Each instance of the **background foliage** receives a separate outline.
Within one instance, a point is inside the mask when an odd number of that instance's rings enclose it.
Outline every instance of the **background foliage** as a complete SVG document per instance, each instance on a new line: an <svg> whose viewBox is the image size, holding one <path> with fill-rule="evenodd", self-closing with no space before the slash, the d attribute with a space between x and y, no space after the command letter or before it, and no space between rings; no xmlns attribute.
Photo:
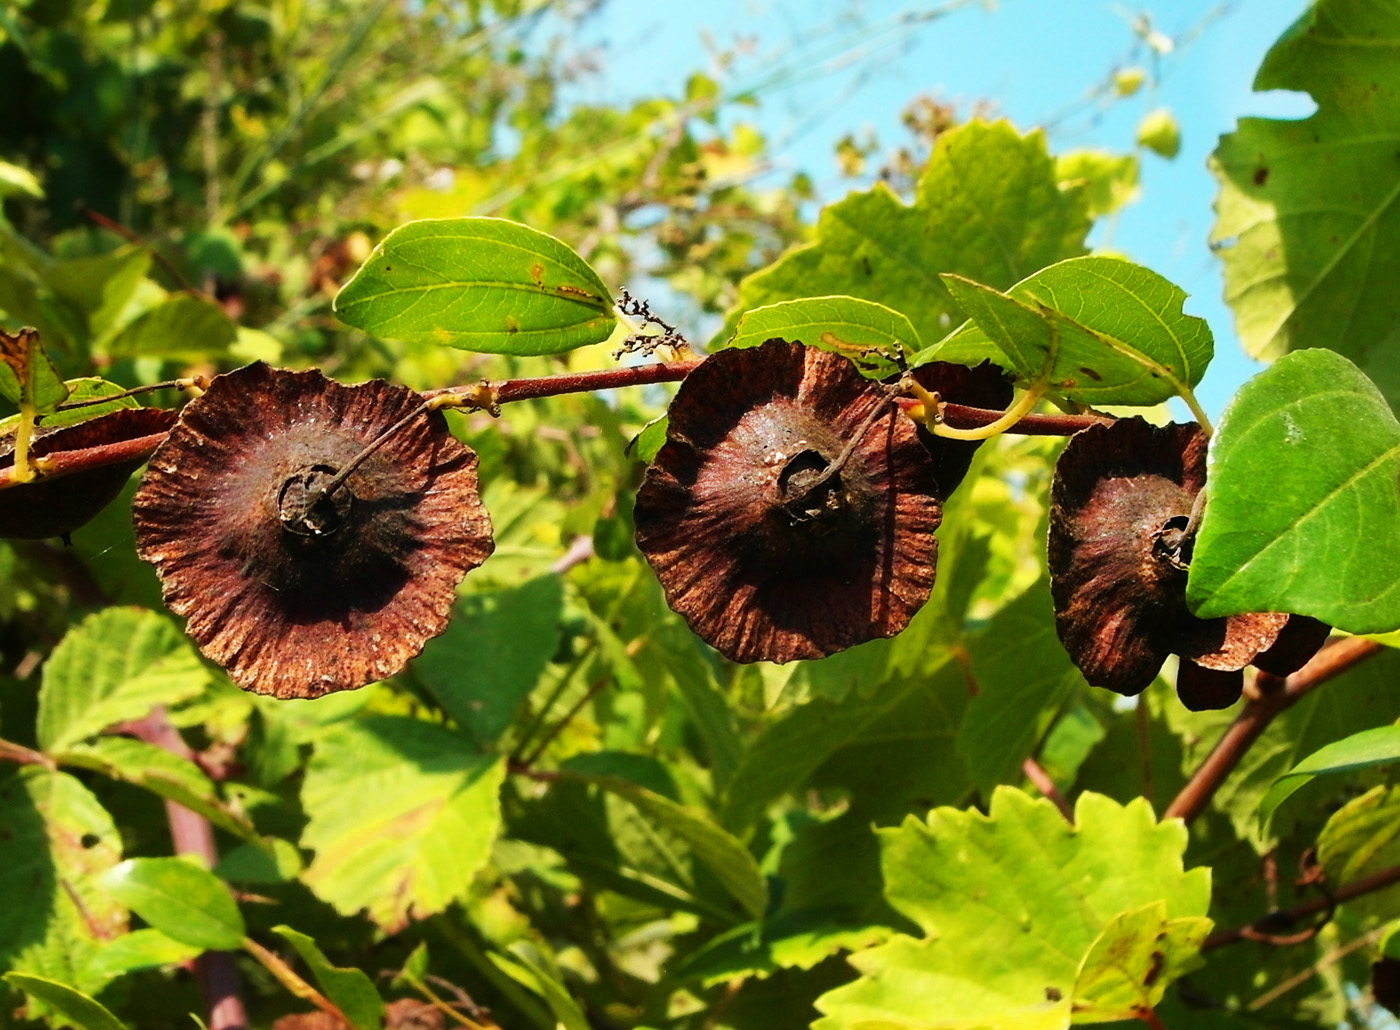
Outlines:
<svg viewBox="0 0 1400 1030"><path fill-rule="evenodd" d="M1043 562L1048 485L1060 441L1015 436L984 447L944 514L935 594L905 632L813 663L737 666L719 659L674 616L632 542L631 504L643 467L628 444L665 406L659 387L510 404L500 417L451 415L454 431L478 452L497 553L465 581L450 628L395 680L309 703L241 693L185 639L134 549L126 495L63 545L56 541L0 541L0 944L5 1026L230 1026L208 958L225 951L251 1026L416 1026L392 998L441 1002L433 1017L495 1027L1044 1027L1127 1019L1179 1027L1378 1025L1368 964L1391 949L1392 892L1347 899L1315 934L1302 932L1318 862L1330 891L1392 867L1400 809L1374 746L1327 756L1296 795L1258 812L1273 783L1314 751L1400 718L1395 653L1386 649L1276 714L1187 826L1161 817L1237 713L1187 713L1172 695L1170 670L1133 704L1088 687L1057 641ZM1192 391L1213 351L1208 328L1181 312L1182 291L1153 272L1087 252L1090 227L1130 198L1138 156L1049 152L1043 133L918 106L886 179L805 217L806 177L755 180L766 142L724 112L737 102L707 76L625 109L562 108L557 92L580 71L553 55L547 27L583 12L522 2L114 0L104 4L29 3L3 14L0 44L14 103L0 105L0 315L6 328L35 325L63 379L96 374L122 387L264 359L353 381L379 375L418 388L614 365L610 291L626 283L714 317L714 347L815 327L898 348L906 359L999 360L1061 403L1153 404ZM1189 589L1203 612L1288 609L1364 633L1400 627L1395 591L1396 295L1400 17L1367 0L1322 0L1268 55L1258 85L1309 90L1320 107L1307 122L1245 121L1216 151L1218 238L1244 345L1279 362L1245 388L1218 428L1210 496ZM593 303L539 308L539 326L484 326L465 354L402 318L382 254L417 245L459 290L451 318L471 322L480 275L454 266L467 244L439 239L411 219L507 217L535 231L474 222L471 254L496 262L526 234ZM1295 506L1258 513L1259 479ZM1211 938L1275 913L1271 934ZM310 983L340 1014L307 1017ZM1158 113L1142 147L1171 151Z"/></svg>

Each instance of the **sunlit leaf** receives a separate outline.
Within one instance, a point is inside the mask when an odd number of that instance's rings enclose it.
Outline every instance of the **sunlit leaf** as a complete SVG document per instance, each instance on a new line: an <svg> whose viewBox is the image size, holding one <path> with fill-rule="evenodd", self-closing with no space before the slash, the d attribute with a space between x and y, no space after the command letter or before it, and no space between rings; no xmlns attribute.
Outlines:
<svg viewBox="0 0 1400 1030"><path fill-rule="evenodd" d="M392 932L411 920L440 912L465 893L488 856L500 822L498 792L504 776L504 761L496 756L475 754L468 738L415 718L377 716L332 727L319 737L302 787L302 803L309 819L301 844L316 852L302 879L317 895L347 915L366 909L374 923Z"/></svg>
<svg viewBox="0 0 1400 1030"><path fill-rule="evenodd" d="M1236 131L1223 136L1210 164L1220 183L1212 240L1224 263L1226 298L1234 309L1237 333L1250 355L1268 359L1304 347L1328 347L1349 356L1379 383L1390 402L1400 401L1400 373L1394 359L1400 340L1400 294L1391 285L1400 278L1400 186L1396 174L1400 129L1400 7L1366 0L1323 0L1311 6L1269 51L1253 82L1255 90L1305 90L1317 102L1317 112L1303 120L1241 118Z"/></svg>
<svg viewBox="0 0 1400 1030"><path fill-rule="evenodd" d="M209 675L190 643L169 620L148 611L116 607L102 610L74 626L54 650L44 668L39 696L38 737L41 746L58 752L120 721L145 717L156 704L172 704L195 695L206 687Z"/></svg>
<svg viewBox="0 0 1400 1030"><path fill-rule="evenodd" d="M1391 725L1365 730L1328 745L1309 755L1276 781L1260 803L1259 816L1261 825L1266 824L1273 813L1282 802L1317 776L1338 774L1376 766L1400 762L1400 726Z"/></svg>
<svg viewBox="0 0 1400 1030"><path fill-rule="evenodd" d="M728 337L740 313L781 301L818 295L848 295L879 303L907 317L926 344L939 339L966 318L938 275L950 271L1003 290L1055 261L1083 253L1090 222L1084 197L1077 187L1061 189L1041 131L1022 136L1008 123L974 121L938 136L911 206L903 204L883 183L821 209L814 242L789 251L778 262L741 282L739 301L718 341Z"/></svg>
<svg viewBox="0 0 1400 1030"><path fill-rule="evenodd" d="M881 304L846 296L827 296L785 301L747 311L739 319L728 347L755 347L772 338L779 338L838 353L849 358L864 375L882 379L901 370L896 358L907 358L922 348L917 331L905 316Z"/></svg>
<svg viewBox="0 0 1400 1030"><path fill-rule="evenodd" d="M956 276L944 276L946 284L974 324L930 351L933 358L967 363L986 357L1009 363L1028 381L1047 381L1052 394L1089 404L1153 405L1187 392L1199 382L1213 354L1213 340L1205 320L1182 313L1185 292L1152 271L1118 258L1088 256L1065 261L1037 272L1005 292Z"/></svg>
<svg viewBox="0 0 1400 1030"><path fill-rule="evenodd" d="M68 396L69 388L63 381L44 350L36 330L26 327L12 334L0 328L0 396L32 414L41 414L52 410Z"/></svg>
<svg viewBox="0 0 1400 1030"><path fill-rule="evenodd" d="M411 222L390 233L336 297L335 312L343 321L374 335L407 341L436 343L473 351L522 355L560 353L609 338L616 323L610 291L582 258L562 242L542 232L503 219L474 217Z"/></svg>
<svg viewBox="0 0 1400 1030"><path fill-rule="evenodd" d="M1186 829L1178 820L1158 824L1145 800L1122 806L1098 794L1080 794L1072 828L1052 804L1002 786L993 794L989 814L940 807L925 822L909 816L899 829L880 830L886 895L893 906L925 931L923 939L897 935L887 943L851 956L862 978L821 997L816 1005L825 1014L813 1030L836 1030L844 1027L1065 1028L1075 1012L1128 998L1158 999L1168 980L1186 970L1208 925L1209 870L1183 871ZM1131 961L1118 966L1105 951L1106 930L1116 943L1130 945ZM1134 932L1143 933L1162 954L1161 962L1151 962Z"/></svg>
<svg viewBox="0 0 1400 1030"><path fill-rule="evenodd" d="M1327 875L1328 883L1343 887L1400 864L1400 788L1389 785L1376 787L1357 797L1353 798L1330 815L1317 839L1317 860ZM1384 920L1400 917L1400 901L1393 891L1377 891L1346 901L1348 909Z"/></svg>
<svg viewBox="0 0 1400 1030"><path fill-rule="evenodd" d="M167 358L198 356L215 356L225 351L237 339L237 326L216 303L205 297L178 293L170 297L124 327L107 342L106 351L113 358L151 355Z"/></svg>
<svg viewBox="0 0 1400 1030"><path fill-rule="evenodd" d="M149 924L174 940L196 947L212 950L233 950L240 947L245 933L243 918L227 884L195 862L180 858L136 858L119 863L101 877L100 885Z"/></svg>
<svg viewBox="0 0 1400 1030"><path fill-rule="evenodd" d="M1187 584L1187 600L1201 618L1256 611L1288 612L1313 616L1340 629L1360 633L1389 631L1400 627L1400 425L1375 386L1349 360L1329 350L1305 350L1285 356L1239 390L1224 413L1209 451L1207 498Z"/></svg>
<svg viewBox="0 0 1400 1030"><path fill-rule="evenodd" d="M124 1030L123 1024L104 1006L83 992L58 981L17 972L5 973L3 979L61 1014L77 1030Z"/></svg>
<svg viewBox="0 0 1400 1030"><path fill-rule="evenodd" d="M41 423L48 429L90 420L117 410L140 407L140 402L134 397L122 397L101 403L93 403L78 407L68 407L80 401L90 401L124 392L124 387L96 377L86 377L66 381L66 385L70 391L64 403L65 407L46 416Z"/></svg>

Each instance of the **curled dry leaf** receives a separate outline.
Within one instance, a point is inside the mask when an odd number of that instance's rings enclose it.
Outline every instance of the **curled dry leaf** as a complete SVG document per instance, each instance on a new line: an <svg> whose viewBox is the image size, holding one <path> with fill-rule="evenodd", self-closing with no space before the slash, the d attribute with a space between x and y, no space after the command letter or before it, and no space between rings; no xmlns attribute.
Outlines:
<svg viewBox="0 0 1400 1030"><path fill-rule="evenodd" d="M492 552L491 524L478 496L476 455L453 438L440 414L421 414L393 432L335 490L322 491L357 455L422 404L417 393L378 380L347 388L314 371L289 372L258 363L218 377L203 396L187 404L175 429L153 457L133 504L139 554L157 567L167 605L188 620L187 630L203 651L246 689L282 697L312 698L394 675L446 626L458 582Z"/></svg>
<svg viewBox="0 0 1400 1030"><path fill-rule="evenodd" d="M911 423L890 403L887 389L860 376L845 357L772 339L759 347L722 351L710 357L684 381L670 409L667 438L638 493L635 515L638 545L657 574L669 602L697 634L733 661L783 661L823 657L864 641L897 634L926 601L932 586L941 504L930 458Z"/></svg>
<svg viewBox="0 0 1400 1030"><path fill-rule="evenodd" d="M1240 698L1244 668L1273 646L1290 620L1287 614L1257 613L1205 620L1194 617L1184 602L1192 539L1186 533L1196 497L1205 485L1207 440L1195 423L1155 427L1137 418L1084 429L1071 440L1058 462L1052 491L1048 556L1058 635L1089 683L1132 696L1149 685L1170 653L1182 656L1177 689L1184 704L1193 709L1228 707Z"/></svg>
<svg viewBox="0 0 1400 1030"><path fill-rule="evenodd" d="M121 492L129 477L145 461L144 455L115 462L97 465L64 475L55 474L0 489L0 537L30 539L64 537L92 519ZM131 408L51 430L38 429L31 444L31 460L98 450L125 442L163 435L177 420L174 412L156 408ZM0 472L14 466L14 437L0 441Z"/></svg>

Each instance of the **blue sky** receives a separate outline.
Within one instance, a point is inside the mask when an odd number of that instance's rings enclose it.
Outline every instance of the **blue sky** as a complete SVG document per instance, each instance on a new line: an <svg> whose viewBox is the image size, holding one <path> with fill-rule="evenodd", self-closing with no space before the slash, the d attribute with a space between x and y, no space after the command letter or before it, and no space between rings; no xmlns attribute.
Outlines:
<svg viewBox="0 0 1400 1030"><path fill-rule="evenodd" d="M907 138L898 121L907 102L922 91L965 108L985 100L1019 127L1047 126L1052 152L1091 146L1122 152L1132 149L1137 121L1151 108L1165 104L1181 122L1183 147L1174 161L1143 154L1140 199L1120 215L1109 239L1114 249L1166 276L1190 294L1185 310L1207 320L1216 338L1216 356L1198 394L1209 415L1216 418L1235 389L1258 369L1239 349L1222 292L1220 265L1207 246L1216 186L1205 165L1218 137L1245 115L1304 117L1313 108L1306 96L1252 93L1253 75L1269 46L1306 8L1305 0L1162 0L1148 7L1091 0L1003 0L999 4L816 0L711 0L706 4L656 0L609 0L574 43L599 46L605 58L601 74L580 87L583 100L616 103L647 95L679 95L690 70L716 71L716 53L738 52L722 79L727 88L760 87L760 105L743 114L768 136L778 169L809 171L824 202L838 199L852 184L838 175L834 143L848 132L873 131L887 148ZM1154 65L1158 86L1107 106L1084 99L1126 64ZM1180 41L1172 53L1155 58L1132 28L1139 14L1148 15L1155 30ZM1100 226L1095 242L1105 242L1108 226Z"/></svg>

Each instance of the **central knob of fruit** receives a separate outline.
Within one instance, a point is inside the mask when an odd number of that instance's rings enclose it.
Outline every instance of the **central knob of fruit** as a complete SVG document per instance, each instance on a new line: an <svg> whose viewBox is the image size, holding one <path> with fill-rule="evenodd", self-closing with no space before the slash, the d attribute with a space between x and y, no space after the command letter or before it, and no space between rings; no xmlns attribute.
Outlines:
<svg viewBox="0 0 1400 1030"><path fill-rule="evenodd" d="M279 521L284 529L296 535L310 537L325 537L333 534L343 526L348 517L353 500L352 493L341 484L329 492L326 488L340 471L333 466L318 464L301 468L282 483L278 498Z"/></svg>
<svg viewBox="0 0 1400 1030"><path fill-rule="evenodd" d="M839 511L846 505L839 472L818 451L807 449L795 455L785 466L779 476L778 487L783 508L794 524L822 519Z"/></svg>

